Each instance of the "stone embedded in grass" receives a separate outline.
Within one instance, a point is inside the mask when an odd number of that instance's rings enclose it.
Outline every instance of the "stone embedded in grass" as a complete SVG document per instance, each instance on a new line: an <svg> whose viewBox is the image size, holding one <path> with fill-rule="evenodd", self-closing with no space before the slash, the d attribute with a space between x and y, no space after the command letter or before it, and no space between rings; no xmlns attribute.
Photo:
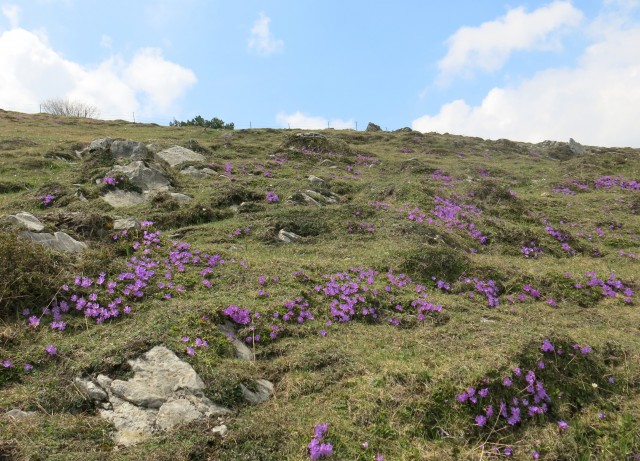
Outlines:
<svg viewBox="0 0 640 461"><path fill-rule="evenodd" d="M146 199L144 195L137 192L131 192L119 190L114 190L116 191L111 191L102 197L102 201L103 200L110 205L115 208L122 208L136 206L145 203Z"/></svg>
<svg viewBox="0 0 640 461"><path fill-rule="evenodd" d="M241 384L240 386L244 397L249 403L254 404L259 404L264 402L268 400L274 391L274 385L269 381L265 379L259 379L254 382L255 387L255 391L250 390L245 386Z"/></svg>
<svg viewBox="0 0 640 461"><path fill-rule="evenodd" d="M19 212L13 215L8 215L7 218L12 222L31 231L38 232L42 231L44 228L44 226L40 220L33 215L29 213L25 212Z"/></svg>
<svg viewBox="0 0 640 461"><path fill-rule="evenodd" d="M113 158L127 158L133 160L142 160L146 158L149 153L144 143L130 140L114 140L110 146L110 153Z"/></svg>
<svg viewBox="0 0 640 461"><path fill-rule="evenodd" d="M170 183L167 178L166 174L160 166L156 164L147 164L142 161L134 161L127 165L116 165L107 175L113 177L126 176L132 184L140 188L143 192L154 191L167 191L170 187Z"/></svg>
<svg viewBox="0 0 640 461"><path fill-rule="evenodd" d="M44 233L36 233L28 231L21 232L20 236L43 246L44 247L68 253L78 253L87 248L87 244L76 240L64 232L55 232L54 234Z"/></svg>
<svg viewBox="0 0 640 461"><path fill-rule="evenodd" d="M173 167L179 167L184 164L190 162L205 162L206 160L204 156L189 149L179 146L174 146L156 153L156 157L166 162Z"/></svg>
<svg viewBox="0 0 640 461"><path fill-rule="evenodd" d="M158 431L167 431L178 425L214 416L228 414L229 410L214 403L204 395L205 386L202 380L191 366L181 360L170 350L163 346L157 346L137 359L128 362L135 374L129 381L113 380L101 374L94 380L76 378L76 384L87 399L92 400L103 408L99 411L102 417L113 423L116 429L114 437L117 444L128 446L145 440Z"/></svg>
<svg viewBox="0 0 640 461"><path fill-rule="evenodd" d="M300 235L281 229L278 234L278 240L282 241L286 243L291 243L299 240L302 238Z"/></svg>

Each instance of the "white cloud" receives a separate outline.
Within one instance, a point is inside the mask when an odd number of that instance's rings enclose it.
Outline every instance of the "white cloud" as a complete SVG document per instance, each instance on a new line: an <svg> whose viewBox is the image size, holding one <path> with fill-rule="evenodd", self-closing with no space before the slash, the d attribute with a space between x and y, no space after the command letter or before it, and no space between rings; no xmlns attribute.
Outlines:
<svg viewBox="0 0 640 461"><path fill-rule="evenodd" d="M251 30L251 34L248 43L248 47L259 55L266 56L282 51L284 45L284 41L274 37L270 30L270 23L271 19L263 13L261 13L260 18L256 20Z"/></svg>
<svg viewBox="0 0 640 461"><path fill-rule="evenodd" d="M277 122L284 128L319 129L331 128L340 129L353 129L356 123L352 120L344 120L335 118L330 120L320 116L310 116L298 111L292 114L279 113L276 117Z"/></svg>
<svg viewBox="0 0 640 461"><path fill-rule="evenodd" d="M514 87L492 88L478 106L471 106L463 100L457 100L442 106L436 115L426 115L413 121L413 128L420 131L452 132L489 138L507 138L524 141L537 142L547 139L566 140L572 137L582 143L607 146L640 146L640 133L637 128L637 122L640 118L640 62L637 50L640 50L640 26L625 29L611 30L584 51L577 66L573 68L552 68L537 73Z"/></svg>
<svg viewBox="0 0 640 461"><path fill-rule="evenodd" d="M100 41L100 46L108 50L111 50L113 46L113 41L111 37L109 35L103 34Z"/></svg>
<svg viewBox="0 0 640 461"><path fill-rule="evenodd" d="M13 29L17 28L19 24L19 19L21 14L21 10L19 6L11 4L6 5L2 5L1 10L3 15L9 20L10 28Z"/></svg>
<svg viewBox="0 0 640 461"><path fill-rule="evenodd" d="M169 117L173 104L198 80L192 71L165 59L160 50L151 48L142 49L128 62L119 55L112 56L95 67L88 67L64 58L50 46L40 34L18 28L0 34L0 108L30 112L37 111L39 103L45 99L61 97L79 101L96 106L104 118L128 118L134 111L142 117Z"/></svg>
<svg viewBox="0 0 640 461"><path fill-rule="evenodd" d="M582 13L566 1L557 1L528 13L521 7L509 10L505 15L495 20L484 23L477 27L462 27L447 39L448 53L437 63L442 84L458 74L469 75L476 69L491 71L501 68L508 59L511 53L518 50L543 49L554 49L559 48L558 33L567 27L576 26L582 19Z"/></svg>

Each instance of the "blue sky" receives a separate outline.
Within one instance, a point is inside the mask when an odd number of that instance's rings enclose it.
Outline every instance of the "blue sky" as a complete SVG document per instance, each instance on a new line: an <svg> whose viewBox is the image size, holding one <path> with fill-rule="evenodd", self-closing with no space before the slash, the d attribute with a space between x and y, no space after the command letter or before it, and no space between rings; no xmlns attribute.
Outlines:
<svg viewBox="0 0 640 461"><path fill-rule="evenodd" d="M253 127L364 128L369 120L391 130L407 126L420 130L537 142L547 139L568 140L569 136L586 144L640 147L640 7L639 0L523 1L512 3L470 0L443 2L412 0L394 2L344 1L246 0L239 2L208 0L95 1L91 0L0 0L0 108L37 113L40 101L58 96L97 105L103 118L118 118L167 124L172 118L218 117L241 128Z"/></svg>

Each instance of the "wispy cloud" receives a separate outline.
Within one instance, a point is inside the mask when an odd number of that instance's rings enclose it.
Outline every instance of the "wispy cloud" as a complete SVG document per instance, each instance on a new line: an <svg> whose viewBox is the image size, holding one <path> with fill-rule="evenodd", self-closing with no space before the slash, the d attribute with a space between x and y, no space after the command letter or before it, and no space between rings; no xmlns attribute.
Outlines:
<svg viewBox="0 0 640 461"><path fill-rule="evenodd" d="M331 128L340 129L352 129L355 127L355 123L352 119L348 120L336 119L338 118L330 119L320 116L310 116L299 111L292 114L280 113L276 116L277 123L284 128L319 129Z"/></svg>
<svg viewBox="0 0 640 461"><path fill-rule="evenodd" d="M513 51L536 49L553 49L559 47L558 33L567 27L577 26L584 15L567 1L557 1L539 8L529 13L522 7L511 9L503 16L475 27L462 27L447 39L448 52L438 63L439 83L446 83L457 75L470 76L477 69L485 71L493 71L502 67Z"/></svg>
<svg viewBox="0 0 640 461"><path fill-rule="evenodd" d="M19 6L14 4L8 4L6 5L2 5L1 10L2 14L8 19L10 25L10 29L15 29L19 27L19 21L21 13L21 10Z"/></svg>
<svg viewBox="0 0 640 461"><path fill-rule="evenodd" d="M262 56L268 56L283 50L284 46L284 41L280 39L276 39L273 35L270 29L270 25L271 19L262 12L253 25L248 43L249 49Z"/></svg>

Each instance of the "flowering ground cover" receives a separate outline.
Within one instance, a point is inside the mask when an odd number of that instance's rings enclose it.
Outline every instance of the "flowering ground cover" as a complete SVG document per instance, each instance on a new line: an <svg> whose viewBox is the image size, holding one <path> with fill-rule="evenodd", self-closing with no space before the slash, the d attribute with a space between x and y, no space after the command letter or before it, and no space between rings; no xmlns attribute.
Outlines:
<svg viewBox="0 0 640 461"><path fill-rule="evenodd" d="M37 412L37 417L19 422L0 418L0 459L275 460L633 459L640 454L640 296L639 150L602 148L582 156L556 160L543 146L430 133L327 131L316 137L287 130L220 131L22 115L0 112L0 133L32 140L34 144L0 152L0 216L27 210L40 218L50 231L63 230L90 245L80 257L56 254L17 238L17 231L2 220L0 250L0 413L12 408ZM103 374L124 379L131 375L126 362L158 344L164 344L193 366L206 383L208 397L234 411L224 422L229 430L225 438L211 432L217 421L191 423L133 447L114 452L108 425L74 387L75 376ZM108 175L112 165L107 157L78 159L73 152L103 135L165 146L198 144L213 175L196 179L170 169L172 187L194 198L187 205L161 198L126 209L112 210L99 196L128 182ZM141 226L127 230L74 228L46 217L53 212L135 217ZM253 407L242 398L241 385L249 385L257 375L276 384L272 399ZM292 204L287 197L309 190L335 194L340 200L320 206ZM217 325L233 324L236 336L250 348L254 361L236 360L231 340ZM276 239L281 228L303 237L289 245ZM50 157L48 152L67 152L74 155ZM325 181L311 185L309 174Z"/></svg>

